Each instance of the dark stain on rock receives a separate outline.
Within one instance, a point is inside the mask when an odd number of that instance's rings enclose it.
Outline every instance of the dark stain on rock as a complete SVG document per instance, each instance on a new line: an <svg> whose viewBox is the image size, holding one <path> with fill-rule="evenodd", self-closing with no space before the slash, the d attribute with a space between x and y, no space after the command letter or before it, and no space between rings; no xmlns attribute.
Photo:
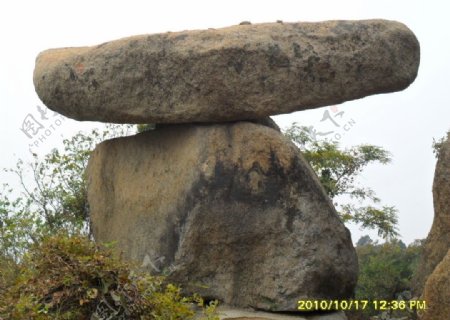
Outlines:
<svg viewBox="0 0 450 320"><path fill-rule="evenodd" d="M268 47L267 53L268 57L268 63L270 68L286 68L290 66L290 61L287 55L283 53L278 44L270 44Z"/></svg>
<svg viewBox="0 0 450 320"><path fill-rule="evenodd" d="M294 231L292 227L295 217L301 218L303 213L296 209L291 201L294 201L288 196L287 185L294 185L299 194L314 194L326 197L321 188L311 177L311 173L309 173L299 158L295 158L289 169L283 166L273 150L270 155L270 164L269 168L265 173L258 162L254 162L251 168L247 171L236 164L231 165L217 160L214 169L214 175L209 178L202 176L188 193L188 197L183 208L177 208L181 212L188 213L196 206L205 205L205 214L211 217L218 214L222 210L216 211L221 206L215 207L216 199L221 199L227 203L239 204L240 206L252 208L256 211L260 210L261 212L270 208L277 208L282 207L286 209L287 223L287 227L290 232ZM258 191L256 194L249 184L249 174L252 172L257 172L266 179L266 183L261 183ZM229 212L225 215L238 214L237 211L233 213ZM206 208L214 209L212 211Z"/></svg>
<svg viewBox="0 0 450 320"><path fill-rule="evenodd" d="M356 284L356 276L354 281L349 281L344 283L339 279L343 279L341 274L337 274L335 269L331 265L319 274L315 271L311 271L309 277L310 281L314 282L316 290L317 290L323 294L316 299L339 299L344 296L350 298L354 298L354 288Z"/></svg>
<svg viewBox="0 0 450 320"><path fill-rule="evenodd" d="M298 58L302 58L301 48L299 44L297 43L293 43L292 46L294 54L295 57Z"/></svg>
<svg viewBox="0 0 450 320"><path fill-rule="evenodd" d="M71 81L73 81L77 80L78 77L77 76L71 68L69 72L69 77Z"/></svg>
<svg viewBox="0 0 450 320"><path fill-rule="evenodd" d="M57 86L55 87L53 93L53 97L54 97L56 101L62 101L65 97L61 90L59 85L55 85Z"/></svg>
<svg viewBox="0 0 450 320"><path fill-rule="evenodd" d="M186 39L187 37L188 39L188 35L186 34L181 34L177 36L173 39L176 41L181 41Z"/></svg>
<svg viewBox="0 0 450 320"><path fill-rule="evenodd" d="M287 218L286 223L286 228L288 231L292 233L293 231L293 224L296 216L300 216L301 218L302 213L297 209L293 207L288 207L290 208L286 208L286 214Z"/></svg>
<svg viewBox="0 0 450 320"><path fill-rule="evenodd" d="M227 63L227 68L232 68L239 76L241 73L246 65L251 63L253 54L250 51L250 53L244 49L240 48L231 48L226 50L226 54L223 55L228 57L226 64ZM213 59L213 55L219 53L214 51L212 56L211 56Z"/></svg>
<svg viewBox="0 0 450 320"><path fill-rule="evenodd" d="M94 79L91 81L91 86L89 87L91 87L95 90L96 90L100 87L99 86L98 82Z"/></svg>
<svg viewBox="0 0 450 320"><path fill-rule="evenodd" d="M316 56L310 56L307 61L307 63L305 67L303 69L305 78L312 82L315 82L316 80L315 74L321 74L316 72L315 72L317 68L317 64L319 63L320 59L320 57Z"/></svg>
<svg viewBox="0 0 450 320"><path fill-rule="evenodd" d="M236 61L233 65L235 71L239 74L242 72L243 68L243 64L242 62L238 60L239 61Z"/></svg>
<svg viewBox="0 0 450 320"><path fill-rule="evenodd" d="M297 208L298 196L302 195L309 199L317 199L325 202L326 195L300 158L295 157L288 168L282 164L275 151L269 154L270 164L267 170L263 170L259 163L255 161L250 169L245 170L238 164L229 161L223 162L217 161L214 168L214 174L210 177L201 176L187 193L187 198L177 210L183 217L176 222L168 221L176 226L169 230L176 230L171 234L172 239L160 239L167 242L167 246L173 247L167 252L177 252L180 248L184 230L190 227L184 227L187 222L198 226L204 224L204 234L197 234L195 239L190 239L198 245L188 246L196 252L190 250L189 254L198 259L189 260L190 267L185 265L182 269L187 270L197 270L196 262L216 259L217 252L208 243L209 239L218 239L221 243L221 247L227 247L222 241L230 241L228 247L230 251L226 255L233 261L234 271L224 271L240 278L234 278L230 287L232 297L239 297L241 286L247 276L248 270L237 270L242 267L252 265L252 261L259 261L260 257L252 256L254 246L267 241L267 234L253 233L252 226L258 221L264 221L264 216L277 208L284 208L285 219L284 226L286 232L293 233L297 229L293 226L295 221L308 219L307 215ZM332 289L338 288L336 297L347 297L351 295L353 289L353 285L342 288L343 275L338 275L335 279L312 286L312 297L322 287L327 286ZM248 182L250 172L257 172L264 177L265 183L259 184L258 193L254 192ZM183 279L215 277L217 274L189 275L176 271L171 276L171 280ZM286 186L295 188L297 196L291 196ZM175 254L167 259L167 263L176 262ZM226 228L231 224L235 224L236 220L242 222L231 229ZM328 275L321 274L321 279L331 279ZM215 291L203 290L206 295ZM195 291L195 288L186 288L187 292L191 290ZM226 230L233 230L229 235ZM209 283L215 283L211 278ZM188 216L190 222L186 221ZM216 296L212 298L222 298Z"/></svg>

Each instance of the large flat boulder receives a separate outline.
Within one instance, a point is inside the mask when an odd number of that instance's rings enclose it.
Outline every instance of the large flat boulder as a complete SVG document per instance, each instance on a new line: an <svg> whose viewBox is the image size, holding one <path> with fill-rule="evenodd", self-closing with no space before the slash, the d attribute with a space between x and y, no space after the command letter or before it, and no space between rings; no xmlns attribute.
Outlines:
<svg viewBox="0 0 450 320"><path fill-rule="evenodd" d="M422 291L425 283L428 277L442 260L446 256L447 252L450 248L450 133L448 133L447 139L443 143L440 149L438 160L436 166L433 185L434 220L430 231L425 242L421 260L419 264L414 283L414 291L418 296Z"/></svg>
<svg viewBox="0 0 450 320"><path fill-rule="evenodd" d="M360 21L332 21L313 23L272 23L234 26L226 28L136 36L89 47L55 49L44 51L37 57L34 78L35 88L43 103L51 109L74 119L121 123L182 123L245 120L336 104L374 94L398 91L406 88L416 77L419 64L419 44L413 33L402 23L383 20L364 20Z"/></svg>
<svg viewBox="0 0 450 320"><path fill-rule="evenodd" d="M247 122L222 124L196 125L169 125L134 136L106 141L97 146L90 159L87 172L88 182L88 194L93 232L97 241L118 241L117 246L128 258L138 262L155 274L169 274L169 280L180 284L186 291L198 293L205 297L217 299L230 305L276 311L296 311L298 299L344 299L352 297L357 277L357 259L349 232L342 223L314 173L294 144L276 130L263 125Z"/></svg>

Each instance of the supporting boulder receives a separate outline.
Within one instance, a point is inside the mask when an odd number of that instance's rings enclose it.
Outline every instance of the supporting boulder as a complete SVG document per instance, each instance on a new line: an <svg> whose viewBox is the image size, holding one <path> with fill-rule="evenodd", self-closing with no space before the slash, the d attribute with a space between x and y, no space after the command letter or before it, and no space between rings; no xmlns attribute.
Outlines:
<svg viewBox="0 0 450 320"><path fill-rule="evenodd" d="M169 274L169 280L180 284L186 291L199 293L205 297L217 299L229 305L275 311L296 311L298 299L346 299L352 297L357 277L357 259L349 232L342 223L314 173L294 144L276 130L256 123L239 122L235 123L195 125L170 125L133 136L106 141L97 146L91 157L87 171L88 193L93 231L97 241L118 241L118 247L129 258L138 262L155 274Z"/></svg>

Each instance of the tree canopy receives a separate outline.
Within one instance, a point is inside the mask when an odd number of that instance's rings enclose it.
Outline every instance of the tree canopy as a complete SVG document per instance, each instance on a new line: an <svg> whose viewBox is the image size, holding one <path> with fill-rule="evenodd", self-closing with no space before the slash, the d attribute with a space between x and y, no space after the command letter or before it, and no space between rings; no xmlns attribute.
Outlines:
<svg viewBox="0 0 450 320"><path fill-rule="evenodd" d="M322 185L329 196L333 200L343 222L354 222L367 229L376 229L382 238L394 238L399 235L396 226L398 222L396 208L392 206L380 205L381 201L372 189L358 185L357 179L366 167L373 163L388 164L391 160L391 154L383 148L368 144L359 145L346 149L342 149L337 141L327 139L317 140L310 127L300 126L295 123L285 130L285 135L291 139L300 149L308 162L316 173ZM340 196L347 196L351 201L344 203L340 203L335 200Z"/></svg>
<svg viewBox="0 0 450 320"><path fill-rule="evenodd" d="M356 299L371 300L396 300L399 294L406 293L410 294L412 286L412 280L418 264L424 241L422 240L417 240L407 246L400 240L394 239L381 243L374 241L368 236L363 236L358 240L356 248L359 262L359 272L358 283L356 289ZM361 312L373 315L380 311L370 308Z"/></svg>

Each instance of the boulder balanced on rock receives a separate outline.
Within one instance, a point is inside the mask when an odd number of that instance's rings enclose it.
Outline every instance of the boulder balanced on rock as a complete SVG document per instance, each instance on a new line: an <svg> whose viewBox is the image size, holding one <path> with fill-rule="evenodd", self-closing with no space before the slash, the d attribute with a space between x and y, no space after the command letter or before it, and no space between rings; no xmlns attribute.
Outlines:
<svg viewBox="0 0 450 320"><path fill-rule="evenodd" d="M194 125L173 125L134 136L106 141L97 146L90 159L88 169L88 196L94 235L97 241L118 241L118 246L130 259L139 261L154 273L170 273L169 280L179 283L187 290L237 306L276 311L296 311L298 299L346 299L352 297L357 275L357 260L349 232L342 223L314 173L295 146L279 132L271 128L248 122L238 122L228 124Z"/></svg>
<svg viewBox="0 0 450 320"><path fill-rule="evenodd" d="M383 20L333 21L315 23L275 23L233 26L228 28L137 36L114 41L91 47L55 49L42 52L36 60L34 83L39 97L49 108L74 119L122 123L181 123L230 121L251 119L340 103L373 94L397 91L405 88L416 78L419 62L419 44L413 33L401 23Z"/></svg>
<svg viewBox="0 0 450 320"><path fill-rule="evenodd" d="M158 123L157 129L134 136L106 141L97 146L90 159L87 172L89 205L93 231L96 241L118 241L118 246L128 258L139 261L151 272L164 274L187 290L236 306L275 311L297 311L298 299L345 299L352 298L357 276L357 260L350 236L314 173L293 143L288 140L266 116L334 104L372 94L402 90L415 79L419 63L419 45L413 33L401 23L382 20L243 25L216 30L192 31L132 37L92 47L49 50L38 55L34 76L35 90L48 107L74 119L124 123ZM327 319L343 316L334 314Z"/></svg>

